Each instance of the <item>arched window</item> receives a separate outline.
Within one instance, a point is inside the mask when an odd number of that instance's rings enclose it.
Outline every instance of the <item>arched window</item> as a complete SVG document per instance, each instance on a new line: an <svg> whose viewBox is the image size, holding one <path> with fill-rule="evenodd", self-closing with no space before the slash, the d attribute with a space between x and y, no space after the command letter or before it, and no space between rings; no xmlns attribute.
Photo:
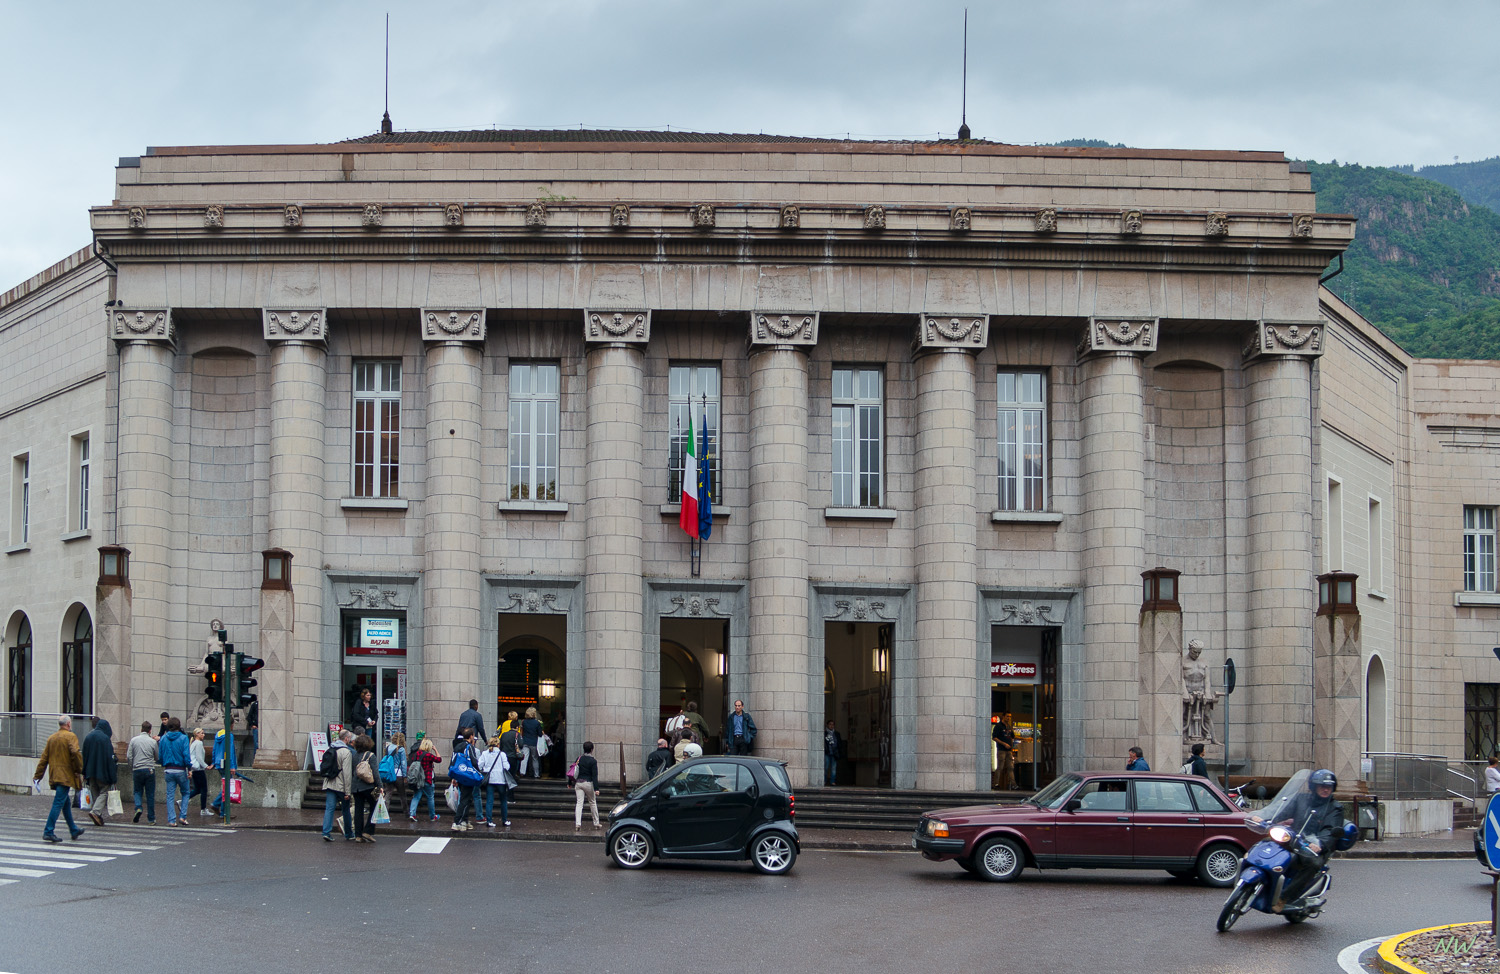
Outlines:
<svg viewBox="0 0 1500 974"><path fill-rule="evenodd" d="M76 609L76 617L71 628L71 638L62 643L62 685L61 699L63 712L76 715L91 715L93 711L93 635L91 615L79 605Z"/></svg>
<svg viewBox="0 0 1500 974"><path fill-rule="evenodd" d="M31 671L32 633L29 619L23 614L18 616L15 632L7 652L7 709L12 712L27 713L31 711Z"/></svg>

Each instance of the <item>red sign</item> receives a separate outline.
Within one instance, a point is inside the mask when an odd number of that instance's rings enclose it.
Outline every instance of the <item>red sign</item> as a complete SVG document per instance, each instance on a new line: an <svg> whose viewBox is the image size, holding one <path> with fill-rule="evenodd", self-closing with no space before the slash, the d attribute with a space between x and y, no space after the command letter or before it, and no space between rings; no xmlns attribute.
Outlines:
<svg viewBox="0 0 1500 974"><path fill-rule="evenodd" d="M990 675L992 679L1005 678L1034 679L1037 674L1037 664L1028 662L992 662L990 666Z"/></svg>

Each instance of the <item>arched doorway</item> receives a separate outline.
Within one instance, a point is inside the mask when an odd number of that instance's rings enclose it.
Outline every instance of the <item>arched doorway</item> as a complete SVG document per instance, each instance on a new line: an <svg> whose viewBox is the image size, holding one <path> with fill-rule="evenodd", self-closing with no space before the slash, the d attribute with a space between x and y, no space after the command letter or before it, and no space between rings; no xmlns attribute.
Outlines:
<svg viewBox="0 0 1500 974"><path fill-rule="evenodd" d="M65 614L61 667L61 706L64 713L75 715L92 715L94 711L94 678L93 629L91 615L84 606L76 604Z"/></svg>
<svg viewBox="0 0 1500 974"><path fill-rule="evenodd" d="M566 658L562 648L544 637L530 634L515 637L500 644L497 677L497 714L494 726L494 734L512 711L522 718L528 708L535 707L545 730L553 740L553 746L541 762L543 773L549 776L559 775L566 750Z"/></svg>
<svg viewBox="0 0 1500 974"><path fill-rule="evenodd" d="M728 622L722 619L664 619L659 643L660 660L656 734L664 734L665 721L678 714L686 703L695 703L708 731L708 740L701 742L706 754L722 753L722 726L730 704L725 698L728 676Z"/></svg>
<svg viewBox="0 0 1500 974"><path fill-rule="evenodd" d="M32 632L29 620L24 613L16 613L11 619L6 637L7 653L7 710L13 713L29 713L32 709L32 690L31 685L32 663Z"/></svg>
<svg viewBox="0 0 1500 974"><path fill-rule="evenodd" d="M1365 710L1365 751L1382 751L1389 750L1386 727L1386 678L1380 657L1372 656L1369 662L1366 675Z"/></svg>

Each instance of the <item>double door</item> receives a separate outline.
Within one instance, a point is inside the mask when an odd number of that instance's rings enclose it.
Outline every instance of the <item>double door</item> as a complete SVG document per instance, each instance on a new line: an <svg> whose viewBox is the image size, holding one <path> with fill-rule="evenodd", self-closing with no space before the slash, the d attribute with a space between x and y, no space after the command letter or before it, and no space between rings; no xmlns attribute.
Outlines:
<svg viewBox="0 0 1500 974"><path fill-rule="evenodd" d="M376 706L380 717L378 743L398 731L406 734L406 664L361 662L347 662L344 668L344 700L340 721L346 725L363 689L372 690L372 704Z"/></svg>

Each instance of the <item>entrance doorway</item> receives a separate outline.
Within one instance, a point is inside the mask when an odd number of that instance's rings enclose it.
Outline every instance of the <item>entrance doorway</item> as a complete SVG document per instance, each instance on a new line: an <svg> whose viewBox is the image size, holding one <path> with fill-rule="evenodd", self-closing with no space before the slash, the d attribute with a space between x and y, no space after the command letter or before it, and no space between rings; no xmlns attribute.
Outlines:
<svg viewBox="0 0 1500 974"><path fill-rule="evenodd" d="M663 735L666 721L679 713L685 703L696 703L709 731L709 740L702 743L706 754L723 753L721 730L731 704L725 699L729 676L728 657L729 622L716 619L663 619L661 623L660 688L657 717L657 735Z"/></svg>
<svg viewBox="0 0 1500 974"><path fill-rule="evenodd" d="M567 751L566 706L567 702L566 659L566 618L562 616L501 613L499 619L499 643L497 655L497 692L493 726L496 735L511 711L524 719L527 709L535 707L544 729L553 742L541 760L542 774L549 777L562 777Z"/></svg>
<svg viewBox="0 0 1500 974"><path fill-rule="evenodd" d="M892 689L891 668L894 625L881 622L828 622L824 628L824 727L831 719L843 740L844 753L837 762L835 784L874 787L891 787Z"/></svg>
<svg viewBox="0 0 1500 974"><path fill-rule="evenodd" d="M992 786L998 788L1013 786L1022 790L1036 790L1056 777L1056 678L1058 631L1053 628L1018 626L994 626L993 630L990 672L991 704L990 708L991 752ZM1012 781L1000 781L1000 750L994 739L993 730L1002 719L1009 725L1014 739Z"/></svg>
<svg viewBox="0 0 1500 974"><path fill-rule="evenodd" d="M404 613L376 616L346 613L343 618L343 643L344 649L341 710L336 720L347 726L354 708L364 689L372 690L372 702L379 715L379 731L382 740L397 732L407 733L407 712L406 621Z"/></svg>

